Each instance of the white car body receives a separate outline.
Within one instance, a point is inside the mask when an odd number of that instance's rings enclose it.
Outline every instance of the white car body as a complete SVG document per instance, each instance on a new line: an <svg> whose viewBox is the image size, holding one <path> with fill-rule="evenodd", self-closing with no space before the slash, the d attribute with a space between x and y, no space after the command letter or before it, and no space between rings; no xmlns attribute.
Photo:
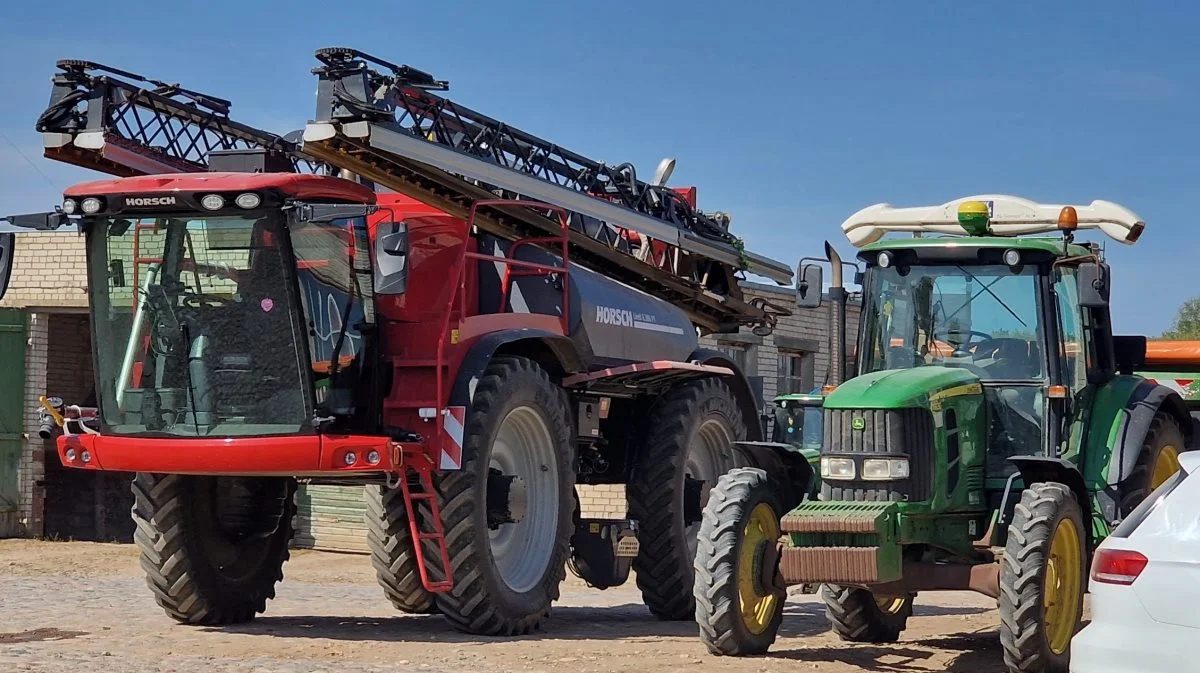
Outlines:
<svg viewBox="0 0 1200 673"><path fill-rule="evenodd" d="M1090 583L1092 622L1074 637L1071 647L1070 673L1181 673L1200 670L1200 486L1200 451L1180 454L1181 471L1156 490L1099 546L1092 567Z"/></svg>

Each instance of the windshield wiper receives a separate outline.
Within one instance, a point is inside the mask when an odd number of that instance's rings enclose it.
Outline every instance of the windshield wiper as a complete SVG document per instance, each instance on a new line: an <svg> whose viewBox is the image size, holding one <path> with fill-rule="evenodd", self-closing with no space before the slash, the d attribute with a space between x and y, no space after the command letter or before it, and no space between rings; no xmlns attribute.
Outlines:
<svg viewBox="0 0 1200 673"><path fill-rule="evenodd" d="M1016 320L1016 322L1020 323L1023 329L1029 326L1025 324L1025 320L1021 320L1021 317L1006 304L1004 304L1004 300L1000 298L997 294L991 291L991 286L993 286L1001 280L1002 276L996 276L996 280L989 283L983 286L983 281L980 281L972 272L962 268L962 264L955 264L960 271L964 272L967 276L971 276L971 280L980 284L984 288L971 298L972 301L986 290L996 301L1000 302L1000 305L1004 307L1004 311L1008 311ZM966 304L970 304L969 300ZM959 306L960 310L963 306ZM958 311L954 312L958 314Z"/></svg>
<svg viewBox="0 0 1200 673"><path fill-rule="evenodd" d="M362 294L359 283L357 271L351 263L350 269L353 291L344 309L338 335L331 358L330 369L330 387L334 385L339 370L340 360L340 354L349 326L349 319L356 297L361 300Z"/></svg>

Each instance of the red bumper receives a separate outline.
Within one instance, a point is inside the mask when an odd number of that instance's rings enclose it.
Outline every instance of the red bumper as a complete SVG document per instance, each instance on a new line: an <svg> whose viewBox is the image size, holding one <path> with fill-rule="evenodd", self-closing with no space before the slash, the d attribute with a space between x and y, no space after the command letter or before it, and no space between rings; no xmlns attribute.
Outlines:
<svg viewBox="0 0 1200 673"><path fill-rule="evenodd" d="M259 437L209 439L184 439L132 438L90 434L61 436L57 440L58 457L64 466L95 470L181 474L236 475L285 475L296 476L383 472L396 472L403 461L402 454L419 447L398 444L385 437L323 435L317 436Z"/></svg>

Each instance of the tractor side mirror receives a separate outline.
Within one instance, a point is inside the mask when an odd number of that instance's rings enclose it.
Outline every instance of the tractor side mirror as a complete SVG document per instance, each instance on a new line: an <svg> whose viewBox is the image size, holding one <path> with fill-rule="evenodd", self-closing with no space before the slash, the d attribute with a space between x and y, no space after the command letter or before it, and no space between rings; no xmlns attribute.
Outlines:
<svg viewBox="0 0 1200 673"><path fill-rule="evenodd" d="M392 295L405 293L407 277L408 234L405 222L384 221L378 224L375 246L375 270L374 289L376 294Z"/></svg>
<svg viewBox="0 0 1200 673"><path fill-rule="evenodd" d="M0 233L0 299L3 299L8 287L12 267L15 244L15 234L11 232Z"/></svg>
<svg viewBox="0 0 1200 673"><path fill-rule="evenodd" d="M802 264L798 270L797 279L797 286L796 305L800 308L817 308L822 304L823 288L823 272L822 267L816 264Z"/></svg>
<svg viewBox="0 0 1200 673"><path fill-rule="evenodd" d="M1077 270L1079 305L1085 308L1103 308L1109 305L1108 267L1098 262L1085 262L1080 264Z"/></svg>

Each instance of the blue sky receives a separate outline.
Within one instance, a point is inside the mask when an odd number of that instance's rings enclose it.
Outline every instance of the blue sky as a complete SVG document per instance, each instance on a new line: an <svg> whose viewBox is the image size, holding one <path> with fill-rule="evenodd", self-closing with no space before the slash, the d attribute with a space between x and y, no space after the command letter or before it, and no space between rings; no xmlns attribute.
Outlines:
<svg viewBox="0 0 1200 673"><path fill-rule="evenodd" d="M869 203L929 204L981 192L1010 193L1045 202L1117 201L1139 213L1149 225L1137 246L1107 245L1114 272L1114 317L1120 332L1156 334L1167 328L1179 303L1192 296L1200 242L1193 215L1200 179L1200 138L1195 111L1200 105L1200 51L1194 48L1199 9L1184 4L1095 2L1085 4L925 2L566 2L257 2L214 0L183 10L174 3L120 2L99 10L95 2L63 1L7 5L0 20L0 213L34 212L58 203L62 187L94 174L43 160L33 123L45 104L56 59L87 58L231 99L238 120L282 133L302 127L314 105L313 50L323 46L350 45L451 81L451 98L587 155L610 162L632 161L648 176L663 155L679 159L672 183L698 185L701 208L732 213L734 229L753 250L793 263L803 255L819 255L825 238L850 255L837 224Z"/></svg>

